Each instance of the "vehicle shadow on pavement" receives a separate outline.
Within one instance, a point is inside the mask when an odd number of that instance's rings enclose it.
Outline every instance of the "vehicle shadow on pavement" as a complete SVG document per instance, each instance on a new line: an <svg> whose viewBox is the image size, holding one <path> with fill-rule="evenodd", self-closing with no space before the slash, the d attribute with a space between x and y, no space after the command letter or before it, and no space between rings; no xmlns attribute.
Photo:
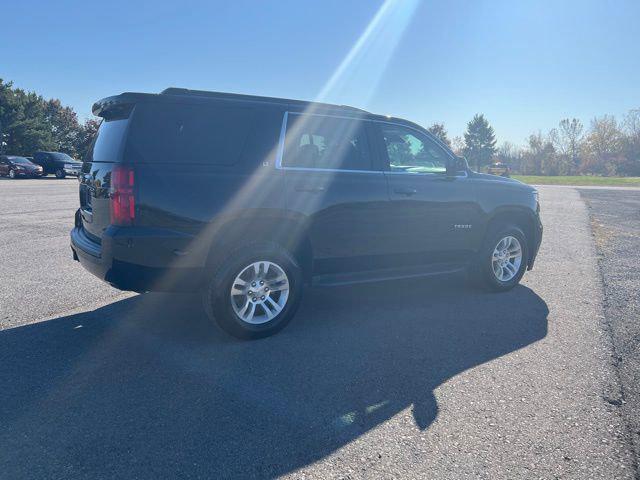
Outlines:
<svg viewBox="0 0 640 480"><path fill-rule="evenodd" d="M548 306L532 290L521 285L506 294L489 294L456 287L453 281L440 279L309 290L296 318L288 328L270 339L240 343L211 327L193 296L150 294L129 298L92 311L0 332L0 470L6 478L86 478L105 477L152 478L191 477L220 478L275 477L318 461L409 407L417 428L427 429L439 413L433 390L460 372L514 351L546 337Z"/></svg>

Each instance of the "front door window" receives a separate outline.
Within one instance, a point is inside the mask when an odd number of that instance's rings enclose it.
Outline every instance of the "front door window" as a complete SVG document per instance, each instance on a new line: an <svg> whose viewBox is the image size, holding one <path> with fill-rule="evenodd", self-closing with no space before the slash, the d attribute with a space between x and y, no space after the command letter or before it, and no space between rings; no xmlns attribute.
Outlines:
<svg viewBox="0 0 640 480"><path fill-rule="evenodd" d="M445 174L448 157L443 149L425 135L409 128L397 125L382 125L381 129L388 155L390 171L400 173L423 174Z"/></svg>

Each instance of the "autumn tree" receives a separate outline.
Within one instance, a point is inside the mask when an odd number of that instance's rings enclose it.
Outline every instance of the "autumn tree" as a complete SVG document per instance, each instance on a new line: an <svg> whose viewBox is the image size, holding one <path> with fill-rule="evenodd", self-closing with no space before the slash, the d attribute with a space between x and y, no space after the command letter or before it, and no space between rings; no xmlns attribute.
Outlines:
<svg viewBox="0 0 640 480"><path fill-rule="evenodd" d="M561 174L577 174L580 168L580 151L582 138L583 126L582 122L575 118L571 119L565 118L560 121L558 129L554 129L550 132L550 136L555 148L558 153L560 165L559 168Z"/></svg>
<svg viewBox="0 0 640 480"><path fill-rule="evenodd" d="M592 173L604 175L613 175L617 173L619 163L623 163L624 159L622 155L623 138L623 134L615 118L615 117L608 115L594 118L591 122L590 128L585 137L582 147L583 160L582 163L582 173Z"/></svg>

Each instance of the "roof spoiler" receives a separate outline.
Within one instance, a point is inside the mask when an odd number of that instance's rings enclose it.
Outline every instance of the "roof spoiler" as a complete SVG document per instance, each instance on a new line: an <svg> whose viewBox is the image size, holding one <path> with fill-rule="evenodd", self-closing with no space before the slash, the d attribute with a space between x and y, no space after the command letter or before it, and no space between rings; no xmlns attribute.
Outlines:
<svg viewBox="0 0 640 480"><path fill-rule="evenodd" d="M150 94L129 92L124 92L124 93L117 95L104 98L94 103L92 107L92 111L93 115L109 120L124 118L128 117L134 105L143 99L154 96L154 94Z"/></svg>

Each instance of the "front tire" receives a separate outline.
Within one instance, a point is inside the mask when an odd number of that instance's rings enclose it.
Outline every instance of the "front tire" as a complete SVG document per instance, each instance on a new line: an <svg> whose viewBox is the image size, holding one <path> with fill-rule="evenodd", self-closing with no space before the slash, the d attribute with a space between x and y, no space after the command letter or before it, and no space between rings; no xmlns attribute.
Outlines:
<svg viewBox="0 0 640 480"><path fill-rule="evenodd" d="M203 293L203 304L206 312L210 319L215 321L224 331L235 337L242 339L256 339L273 335L285 327L295 315L301 299L303 285L301 268L290 253L278 245L269 243L249 244L230 255L217 269Z"/></svg>
<svg viewBox="0 0 640 480"><path fill-rule="evenodd" d="M59 179L64 179L66 176L65 171L61 169L57 169L55 172L55 177Z"/></svg>
<svg viewBox="0 0 640 480"><path fill-rule="evenodd" d="M527 268L528 248L526 237L521 229L514 225L503 225L492 229L488 234L473 270L472 275L480 286L492 291L501 292L510 290L519 283Z"/></svg>
<svg viewBox="0 0 640 480"><path fill-rule="evenodd" d="M9 177L12 179L16 179L16 174L14 170L10 170L9 173Z"/></svg>

